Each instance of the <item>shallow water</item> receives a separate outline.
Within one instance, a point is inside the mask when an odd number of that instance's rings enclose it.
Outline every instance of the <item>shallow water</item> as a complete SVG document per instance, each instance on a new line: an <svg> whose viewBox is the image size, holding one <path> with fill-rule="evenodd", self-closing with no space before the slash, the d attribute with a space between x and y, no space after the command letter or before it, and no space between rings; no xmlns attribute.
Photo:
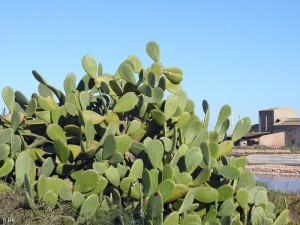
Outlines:
<svg viewBox="0 0 300 225"><path fill-rule="evenodd" d="M280 175L260 174L256 174L256 181L261 183L265 183L269 189L277 190L285 192L300 192L300 176L284 176Z"/></svg>

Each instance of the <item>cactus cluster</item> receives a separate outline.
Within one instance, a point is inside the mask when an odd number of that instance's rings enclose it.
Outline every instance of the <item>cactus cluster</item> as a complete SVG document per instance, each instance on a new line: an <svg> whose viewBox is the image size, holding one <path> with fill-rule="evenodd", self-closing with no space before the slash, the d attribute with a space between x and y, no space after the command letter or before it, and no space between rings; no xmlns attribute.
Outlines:
<svg viewBox="0 0 300 225"><path fill-rule="evenodd" d="M50 85L37 71L33 71L33 75L39 83L38 93L33 93L30 100L19 91L15 91L10 87L5 87L2 92L3 99L9 111L9 115L1 116L0 127L0 179L8 181L13 179L18 187L24 185L29 206L35 209L36 202L41 201L55 206L58 200L69 201L79 213L76 223L81 224L92 217L99 206L105 209L110 200L128 209L138 211L145 224L249 224L283 224L288 216L288 210L283 211L279 216L273 214L274 204L268 200L266 188L256 185L254 174L243 170L248 160L244 157L236 158L228 156L237 140L247 133L250 128L250 118L244 118L237 123L230 140L226 139L229 126L230 106L222 106L214 131L208 131L210 107L207 101L203 101L204 117L201 121L194 111L194 104L181 87L183 70L175 67L163 67L160 61L160 48L155 42L149 42L146 47L146 52L154 62L149 68L145 69L139 59L133 55L124 60L114 74L103 73L102 66L90 55L83 56L82 65L86 75L77 83L74 73L68 73L63 83L64 92Z"/></svg>

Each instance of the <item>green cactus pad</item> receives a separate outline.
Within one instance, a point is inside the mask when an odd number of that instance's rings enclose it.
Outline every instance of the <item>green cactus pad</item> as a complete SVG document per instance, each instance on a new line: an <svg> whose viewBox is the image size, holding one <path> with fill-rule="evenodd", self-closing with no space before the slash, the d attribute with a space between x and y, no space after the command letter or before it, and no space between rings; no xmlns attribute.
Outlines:
<svg viewBox="0 0 300 225"><path fill-rule="evenodd" d="M128 177L130 177L136 180L141 179L142 177L143 170L144 168L144 164L142 160L143 159L139 159L135 160L135 161L131 167Z"/></svg>
<svg viewBox="0 0 300 225"><path fill-rule="evenodd" d="M183 135L184 135L185 139L185 143L188 144L190 144L194 139L200 130L202 125L200 121L198 120L191 121L190 119L189 125L186 126L186 129Z"/></svg>
<svg viewBox="0 0 300 225"><path fill-rule="evenodd" d="M217 168L217 171L225 178L231 180L235 180L239 178L240 176L240 170L239 172L238 168L232 166L224 165L226 166L221 166Z"/></svg>
<svg viewBox="0 0 300 225"><path fill-rule="evenodd" d="M286 209L281 212L281 213L274 222L273 225L281 225L285 224L285 223L289 216L289 211L290 210Z"/></svg>
<svg viewBox="0 0 300 225"><path fill-rule="evenodd" d="M124 155L119 152L115 152L111 157L109 160L110 165L111 164L115 164L123 162L124 158Z"/></svg>
<svg viewBox="0 0 300 225"><path fill-rule="evenodd" d="M132 70L136 73L140 73L140 72L143 68L142 64L138 57L135 56L135 55L131 55L127 57L126 60L126 61L130 61L132 64L133 65Z"/></svg>
<svg viewBox="0 0 300 225"><path fill-rule="evenodd" d="M30 208L33 209L35 206L34 197L34 193L32 185L30 180L27 174L25 172L24 178L25 188L25 192L27 201Z"/></svg>
<svg viewBox="0 0 300 225"><path fill-rule="evenodd" d="M79 217L81 217L87 220L93 217L97 210L99 205L99 197L97 195L93 194L94 195L91 195L87 198L84 201L82 205L80 210Z"/></svg>
<svg viewBox="0 0 300 225"><path fill-rule="evenodd" d="M3 161L4 160L9 156L10 152L10 146L6 144L0 144L0 161Z"/></svg>
<svg viewBox="0 0 300 225"><path fill-rule="evenodd" d="M219 202L225 201L233 197L234 194L234 190L231 185L225 184L223 185L217 189L218 193L219 193L218 197L218 201L221 201Z"/></svg>
<svg viewBox="0 0 300 225"><path fill-rule="evenodd" d="M242 168L246 166L248 162L248 161L247 157L240 157L236 159L236 167L242 167Z"/></svg>
<svg viewBox="0 0 300 225"><path fill-rule="evenodd" d="M47 177L51 175L55 167L54 163L53 162L52 158L48 157L50 158L48 158L43 162L40 172L41 175L45 175Z"/></svg>
<svg viewBox="0 0 300 225"><path fill-rule="evenodd" d="M119 186L120 182L120 175L118 171L115 167L111 166L107 169L106 168L105 175L106 177L110 183L117 187Z"/></svg>
<svg viewBox="0 0 300 225"><path fill-rule="evenodd" d="M25 117L31 117L36 111L37 107L37 103L36 99L31 99L30 102L29 102L27 107L24 113Z"/></svg>
<svg viewBox="0 0 300 225"><path fill-rule="evenodd" d="M0 170L0 177L4 177L6 176L13 170L14 166L14 160L8 157L3 161L5 162L1 165Z"/></svg>
<svg viewBox="0 0 300 225"><path fill-rule="evenodd" d="M162 196L158 193L152 194L149 198L147 205L146 218L153 222L155 224L162 224L163 220L163 214L162 216L163 209L163 205Z"/></svg>
<svg viewBox="0 0 300 225"><path fill-rule="evenodd" d="M150 98L152 97L152 87L149 85L143 85L138 87L138 91L142 94Z"/></svg>
<svg viewBox="0 0 300 225"><path fill-rule="evenodd" d="M163 225L175 225L179 224L179 213L176 211L173 212L166 217L163 223Z"/></svg>
<svg viewBox="0 0 300 225"><path fill-rule="evenodd" d="M95 124L93 125L99 124L105 120L105 117L93 111L89 110L85 110L81 112L82 117L84 122L89 121L93 124Z"/></svg>
<svg viewBox="0 0 300 225"><path fill-rule="evenodd" d="M15 164L16 178L16 184L17 186L21 186L24 182L24 175L27 174L28 174L30 181L34 182L36 174L36 166L34 162L27 152L21 152L19 156L18 156Z"/></svg>
<svg viewBox="0 0 300 225"><path fill-rule="evenodd" d="M239 120L234 129L231 140L234 142L235 142L240 139L245 135L247 134L251 127L251 123L250 118L246 117L245 119Z"/></svg>
<svg viewBox="0 0 300 225"><path fill-rule="evenodd" d="M89 192L95 189L99 181L100 177L100 175L96 172L98 171L93 170L89 169L91 170L87 170L80 174L76 181L74 185L74 191L79 191L79 192L84 194Z"/></svg>
<svg viewBox="0 0 300 225"><path fill-rule="evenodd" d="M163 202L165 202L171 195L174 191L175 189L175 185L174 181L173 181L169 179L167 179L163 180L160 184L159 183L158 190L161 195L163 199Z"/></svg>
<svg viewBox="0 0 300 225"><path fill-rule="evenodd" d="M160 51L159 47L157 43L153 41L149 42L148 42L146 46L146 51L149 57L155 61L155 62L159 62L160 58Z"/></svg>
<svg viewBox="0 0 300 225"><path fill-rule="evenodd" d="M46 181L47 183L46 177L44 175L40 175L39 179L38 180L37 187L37 191L38 199L41 200L43 199L44 195L45 195L47 190L47 186Z"/></svg>
<svg viewBox="0 0 300 225"><path fill-rule="evenodd" d="M12 188L5 183L0 183L0 192L5 193L12 193Z"/></svg>
<svg viewBox="0 0 300 225"><path fill-rule="evenodd" d="M193 173L195 169L199 166L203 159L203 155L199 147L195 147L188 149L185 155L185 163L187 170L189 173Z"/></svg>
<svg viewBox="0 0 300 225"><path fill-rule="evenodd" d="M255 197L255 206L262 206L264 208L266 207L268 203L268 199L267 192L263 191L258 191Z"/></svg>
<svg viewBox="0 0 300 225"><path fill-rule="evenodd" d="M47 203L53 206L55 206L57 204L58 200L58 194L54 193L54 191L50 190L51 191L47 191L44 196L42 200L42 201Z"/></svg>
<svg viewBox="0 0 300 225"><path fill-rule="evenodd" d="M38 90L39 94L43 97L47 97L48 96L53 97L53 93L50 88L46 87L48 86L42 83L41 82L38 86Z"/></svg>
<svg viewBox="0 0 300 225"><path fill-rule="evenodd" d="M5 87L2 91L2 97L6 105L10 112L13 112L15 101L15 93L13 89L10 87L9 86Z"/></svg>
<svg viewBox="0 0 300 225"><path fill-rule="evenodd" d="M106 138L104 143L103 150L103 156L102 154L103 159L108 159L115 153L117 149L117 145L115 136L113 134L109 134Z"/></svg>
<svg viewBox="0 0 300 225"><path fill-rule="evenodd" d="M164 95L164 91L159 87L154 87L152 90L152 96L151 98L144 95L143 94L143 98L144 102L149 103L157 103L161 101L163 99Z"/></svg>
<svg viewBox="0 0 300 225"><path fill-rule="evenodd" d="M163 126L165 124L166 120L164 113L158 109L153 109L152 111L151 109L151 114L153 118L157 124Z"/></svg>
<svg viewBox="0 0 300 225"><path fill-rule="evenodd" d="M128 171L128 168L127 167L123 165L118 163L117 166L118 174L119 172L121 180L123 178L124 178Z"/></svg>
<svg viewBox="0 0 300 225"><path fill-rule="evenodd" d="M153 167L153 168L157 169L158 168L162 170L162 160L164 152L164 148L161 142L157 140L151 140L148 145L147 149L147 153L150 161Z"/></svg>
<svg viewBox="0 0 300 225"><path fill-rule="evenodd" d="M219 194L217 190L213 188L209 187L198 187L194 189L194 196L196 200L204 203L208 203L217 201L218 199Z"/></svg>
<svg viewBox="0 0 300 225"><path fill-rule="evenodd" d="M130 65L126 63L123 63L119 66L118 71L119 73L122 78L128 82L133 84L136 85L136 81L135 79L134 72L130 66Z"/></svg>
<svg viewBox="0 0 300 225"><path fill-rule="evenodd" d="M266 216L265 212L263 208L259 206L260 207L255 207L252 209L251 220L251 224L253 225L257 225L264 224L265 218L266 220Z"/></svg>
<svg viewBox="0 0 300 225"><path fill-rule="evenodd" d="M188 112L183 112L179 117L177 122L177 126L178 128L182 128L186 126L189 122L190 118L190 113Z"/></svg>
<svg viewBox="0 0 300 225"><path fill-rule="evenodd" d="M255 176L253 172L249 171L245 171L247 172L243 172L240 177L237 183L237 187L238 189L242 188L246 188L248 186L252 186L256 184Z"/></svg>
<svg viewBox="0 0 300 225"><path fill-rule="evenodd" d="M167 179L174 180L174 172L173 168L170 164L166 164L163 169L162 178L163 180Z"/></svg>
<svg viewBox="0 0 300 225"><path fill-rule="evenodd" d="M55 152L57 156L61 163L65 163L69 160L70 154L70 149L69 151L68 147L62 139L55 139L54 144L54 146Z"/></svg>
<svg viewBox="0 0 300 225"><path fill-rule="evenodd" d="M231 152L234 145L235 144L231 141L226 141L222 142L220 145L219 143L218 151L215 157L217 159L222 156L226 156Z"/></svg>
<svg viewBox="0 0 300 225"><path fill-rule="evenodd" d="M218 211L217 215L221 217L228 216L232 216L234 214L235 210L235 206L232 199L231 199L224 201L220 207Z"/></svg>
<svg viewBox="0 0 300 225"><path fill-rule="evenodd" d="M170 196L163 202L168 203L169 203L181 198L183 196L188 192L189 188L187 186L180 184L175 184L175 186L174 190Z"/></svg>
<svg viewBox="0 0 300 225"><path fill-rule="evenodd" d="M85 71L91 78L95 78L97 75L97 65L96 61L93 57L89 55L85 55L82 59L82 66Z"/></svg>
<svg viewBox="0 0 300 225"><path fill-rule="evenodd" d="M126 134L130 135L136 132L141 126L141 122L137 120L133 120L129 125L128 130L127 128Z"/></svg>
<svg viewBox="0 0 300 225"><path fill-rule="evenodd" d="M183 77L182 78L183 71L179 68L173 67L169 67L171 68L165 68L163 69L163 73L168 79L168 80L174 84L178 84L182 81Z"/></svg>
<svg viewBox="0 0 300 225"><path fill-rule="evenodd" d="M72 191L70 187L71 186L65 185L67 184L62 184L59 188L59 196L62 200L67 201L71 201L72 199Z"/></svg>
<svg viewBox="0 0 300 225"><path fill-rule="evenodd" d="M64 81L64 89L66 94L70 94L69 93L77 91L76 90L76 78L74 73L68 73L66 76L65 80Z"/></svg>
<svg viewBox="0 0 300 225"><path fill-rule="evenodd" d="M78 209L83 203L85 199L84 195L77 191L74 191L72 195L72 206L76 209Z"/></svg>
<svg viewBox="0 0 300 225"><path fill-rule="evenodd" d="M188 216L184 216L183 221L182 219L181 225L191 225L189 224L201 225L201 218L197 215L186 215Z"/></svg>
<svg viewBox="0 0 300 225"><path fill-rule="evenodd" d="M142 190L145 197L149 197L150 195L150 193L152 185L152 179L150 171L148 169L144 169L142 175Z"/></svg>
<svg viewBox="0 0 300 225"><path fill-rule="evenodd" d="M15 98L16 102L17 102L22 105L28 105L29 101L27 97L21 92L19 91L15 91Z"/></svg>
<svg viewBox="0 0 300 225"><path fill-rule="evenodd" d="M231 113L231 107L228 105L224 105L221 109L219 113L218 119L217 120L214 131L219 131L219 129L220 129L222 125L230 115Z"/></svg>
<svg viewBox="0 0 300 225"><path fill-rule="evenodd" d="M182 204L178 211L179 214L184 213L182 212L187 212L189 210L193 203L194 199L194 189L190 189L186 195L185 196Z"/></svg>
<svg viewBox="0 0 300 225"><path fill-rule="evenodd" d="M37 102L39 107L43 109L44 110L49 111L53 109L58 108L58 104L55 101L51 96L47 95L46 97L38 96Z"/></svg>
<svg viewBox="0 0 300 225"><path fill-rule="evenodd" d="M18 129L19 125L23 122L24 118L24 114L21 112L17 111L13 111L13 112L11 120L11 128L12 128L14 132Z"/></svg>
<svg viewBox="0 0 300 225"><path fill-rule="evenodd" d="M241 189L239 189L236 194L236 198L238 203L244 210L248 211L249 209L248 202L249 204L249 195L247 190L243 188Z"/></svg>
<svg viewBox="0 0 300 225"><path fill-rule="evenodd" d="M131 198L139 199L140 197L140 183L135 180L136 179L129 177L127 177L121 180L120 187L123 192L127 195L133 197Z"/></svg>
<svg viewBox="0 0 300 225"><path fill-rule="evenodd" d="M169 119L173 116L177 109L179 105L179 101L177 96L175 95L169 95L166 100L165 103L164 110L164 114L167 121Z"/></svg>
<svg viewBox="0 0 300 225"><path fill-rule="evenodd" d="M134 92L128 92L119 99L116 104L113 110L113 112L117 113L121 113L130 111L130 110L134 109L134 108L137 104L139 99L138 98Z"/></svg>
<svg viewBox="0 0 300 225"><path fill-rule="evenodd" d="M202 154L203 154L203 160L207 167L208 166L209 168L210 164L210 151L209 146L206 142L202 142L200 146Z"/></svg>
<svg viewBox="0 0 300 225"><path fill-rule="evenodd" d="M81 91L79 97L81 106L83 110L86 110L87 107L90 103L90 93L87 91Z"/></svg>
<svg viewBox="0 0 300 225"><path fill-rule="evenodd" d="M132 141L131 137L127 134L123 134L121 135L116 137L116 151L122 154L126 153L129 149L131 145Z"/></svg>
<svg viewBox="0 0 300 225"><path fill-rule="evenodd" d="M55 124L52 124L48 126L46 131L49 138L54 141L57 139L61 139L64 143L67 143L67 139L65 133L61 127L59 125Z"/></svg>

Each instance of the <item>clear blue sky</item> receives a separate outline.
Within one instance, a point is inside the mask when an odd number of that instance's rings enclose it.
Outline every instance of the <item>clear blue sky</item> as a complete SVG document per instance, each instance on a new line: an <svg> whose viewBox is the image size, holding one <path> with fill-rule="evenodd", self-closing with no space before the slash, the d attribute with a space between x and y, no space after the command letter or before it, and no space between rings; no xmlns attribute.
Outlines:
<svg viewBox="0 0 300 225"><path fill-rule="evenodd" d="M164 66L176 66L182 68L184 75L183 87L196 104L196 112L202 119L202 100L207 98L211 107L211 117L210 128L213 128L220 108L225 104L229 104L236 113L234 118L249 116L253 123L257 123L259 110L274 107L292 107L300 114L300 0L282 1L278 0L226 1L173 1L168 0L160 1L60 1L0 1L0 90L9 85L15 90L21 90L29 99L32 92L37 92L38 83L31 74L32 69L39 71L49 83L63 90L62 85L67 72L74 72L79 80L84 74L81 64L81 58L86 54L90 54L103 64L105 72L114 73L121 62L130 54L136 54L147 68L152 62L145 53L146 42L153 40L160 44L161 52L161 61ZM4 104L1 97L0 107L4 108Z"/></svg>

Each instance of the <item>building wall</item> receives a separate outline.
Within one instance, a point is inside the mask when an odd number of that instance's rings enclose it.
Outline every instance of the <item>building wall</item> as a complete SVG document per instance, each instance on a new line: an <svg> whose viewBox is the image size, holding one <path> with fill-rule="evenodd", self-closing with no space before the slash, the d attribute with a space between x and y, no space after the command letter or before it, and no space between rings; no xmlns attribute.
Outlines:
<svg viewBox="0 0 300 225"><path fill-rule="evenodd" d="M278 120L282 120L288 118L296 118L296 111L292 109L288 108L277 108L275 109L274 110L274 121L276 122Z"/></svg>
<svg viewBox="0 0 300 225"><path fill-rule="evenodd" d="M277 120L282 120L286 118L296 118L296 111L292 109L288 108L277 108L275 109L274 110L274 122L276 123Z"/></svg>
<svg viewBox="0 0 300 225"><path fill-rule="evenodd" d="M275 126L274 127L274 132L285 132L286 134L285 142L287 147L289 146L300 147L300 127L295 125L296 126L290 126L280 125L282 126L277 125Z"/></svg>
<svg viewBox="0 0 300 225"><path fill-rule="evenodd" d="M273 132L273 125L275 121L274 120L274 110L262 110L264 111L259 111L259 131L262 132Z"/></svg>
<svg viewBox="0 0 300 225"><path fill-rule="evenodd" d="M259 145L261 145L271 147L278 148L287 146L286 145L286 141L285 132L278 132L280 133L275 133L261 136L259 139Z"/></svg>
<svg viewBox="0 0 300 225"><path fill-rule="evenodd" d="M259 131L262 132L273 132L273 126L279 119L280 121L286 118L296 118L296 111L292 109L288 108L276 108L272 109L259 111Z"/></svg>

